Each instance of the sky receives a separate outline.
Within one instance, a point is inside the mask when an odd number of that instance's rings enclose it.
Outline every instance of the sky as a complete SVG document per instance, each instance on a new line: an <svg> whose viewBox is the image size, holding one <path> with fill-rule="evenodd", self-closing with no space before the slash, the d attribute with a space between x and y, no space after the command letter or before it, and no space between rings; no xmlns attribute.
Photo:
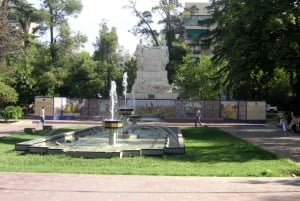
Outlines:
<svg viewBox="0 0 300 201"><path fill-rule="evenodd" d="M74 17L69 19L69 24L71 28L74 33L80 32L88 37L88 40L85 46L82 50L86 50L92 54L94 51L93 43L95 43L100 28L100 24L104 18L107 23L108 27L115 27L117 31L119 44L120 48L122 46L124 50L129 52L131 55L135 50L136 46L139 42L140 38L136 36L129 32L138 20L129 8L124 8L124 6L129 5L129 0L108 0L110 1L102 0L81 0L83 8L80 14L75 18ZM136 6L139 11L150 10L153 6L158 4L158 0L136 0ZM184 6L185 2L208 2L208 0L178 0ZM40 5L40 0L29 0L27 1L36 5Z"/></svg>

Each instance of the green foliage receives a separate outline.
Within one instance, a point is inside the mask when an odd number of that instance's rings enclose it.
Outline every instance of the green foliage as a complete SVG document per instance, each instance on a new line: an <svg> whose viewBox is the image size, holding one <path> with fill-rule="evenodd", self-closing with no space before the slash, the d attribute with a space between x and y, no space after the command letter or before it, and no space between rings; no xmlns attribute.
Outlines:
<svg viewBox="0 0 300 201"><path fill-rule="evenodd" d="M60 0L46 0L42 2L44 7L41 12L41 16L43 17L45 29L49 28L50 34L50 53L52 61L52 64L54 64L59 56L59 42L64 41L62 42L66 43L72 42L69 39L70 33L68 27L67 18L75 15L81 13L82 7L81 0L70 0L66 1ZM71 50L73 49L64 49L64 51ZM54 34L58 31L57 35Z"/></svg>
<svg viewBox="0 0 300 201"><path fill-rule="evenodd" d="M18 95L14 88L11 87L0 81L0 89L1 87L0 94L0 106L2 106L9 103L16 103L18 99Z"/></svg>
<svg viewBox="0 0 300 201"><path fill-rule="evenodd" d="M275 70L274 68L274 75L269 84L269 94L267 94L266 99L267 103L269 103L272 105L280 106L284 106L288 105L289 99L292 95L292 88L290 87L289 80L289 74L283 69L276 68Z"/></svg>
<svg viewBox="0 0 300 201"><path fill-rule="evenodd" d="M176 84L180 87L181 91L181 98L190 98L206 100L215 100L219 98L219 95L223 88L215 82L215 77L217 77L217 71L223 66L219 65L214 65L211 60L210 56L200 56L198 61L196 63L190 53L184 59L183 64L179 65L176 74Z"/></svg>
<svg viewBox="0 0 300 201"><path fill-rule="evenodd" d="M6 122L10 119L18 119L23 116L23 112L21 107L19 106L8 106L3 109L5 110L2 110L0 114L1 114L2 118L3 117Z"/></svg>
<svg viewBox="0 0 300 201"><path fill-rule="evenodd" d="M269 98L271 93L273 93L271 85L274 81L274 77L275 69L282 66L286 74L290 74L290 88L294 90L293 94L300 98L300 89L299 62L300 58L299 33L300 28L299 17L299 1L283 1L285 0L271 1L219 0L213 0L211 8L213 12L213 20L216 22L217 26L213 33L216 43L214 54L214 62L227 61L227 65L219 71L220 76L225 74L226 78L222 84L227 87L227 91L233 92L233 98L240 99L255 100ZM287 96L290 92L289 90L282 96ZM286 85L283 85L281 91L284 91Z"/></svg>
<svg viewBox="0 0 300 201"><path fill-rule="evenodd" d="M29 59L26 59L22 58L22 59L12 62L13 67L15 70L13 74L15 81L12 85L13 88L17 91L18 95L18 100L17 104L20 105L26 104L30 104L34 102L35 90L34 86L35 84L35 80L32 76L32 71L33 67L28 63ZM24 60L28 60L26 61L24 63Z"/></svg>
<svg viewBox="0 0 300 201"><path fill-rule="evenodd" d="M112 80L117 81L118 86L121 86L122 80L122 75L121 71L119 67L117 51L118 43L118 39L116 29L115 27L109 28L106 22L102 21L100 25L99 35L96 39L96 43L94 44L95 50L93 57L95 61L98 61L97 66L96 73L97 71L98 80L93 80L102 84L104 80L104 86L101 91L99 90L94 94L100 93L104 97L109 97L110 84ZM122 87L117 87L119 89ZM101 79L99 76L100 73Z"/></svg>
<svg viewBox="0 0 300 201"><path fill-rule="evenodd" d="M169 62L166 68L168 72L168 77L169 83L174 83L174 81L176 74L177 69L178 71L178 66L184 63L184 58L187 54L189 50L188 51L188 47L184 44L177 43L173 43L172 47L169 50Z"/></svg>
<svg viewBox="0 0 300 201"><path fill-rule="evenodd" d="M102 23L100 25L99 35L96 38L96 43L94 44L95 50L94 55L94 59L97 61L104 62L106 61L107 63L110 59L111 63L112 58L116 56L116 52L118 45L118 39L115 26L110 29L105 21L102 21Z"/></svg>
<svg viewBox="0 0 300 201"><path fill-rule="evenodd" d="M127 61L126 60L125 65L124 72L127 72L128 76L127 83L128 81L128 87L127 91L131 93L132 87L136 78L136 70L137 72L136 65L136 60L132 59Z"/></svg>
<svg viewBox="0 0 300 201"><path fill-rule="evenodd" d="M182 33L183 31L182 32L183 25L182 27L183 22L179 16L179 11L178 11L182 6L178 0L174 0L170 1L166 0L159 0L158 5L153 7L151 11L158 12L159 12L160 16L162 16L162 18L158 23L164 25L164 29L161 31L163 32L165 36L166 44L167 45L169 49L171 49L174 41L175 41L175 34Z"/></svg>

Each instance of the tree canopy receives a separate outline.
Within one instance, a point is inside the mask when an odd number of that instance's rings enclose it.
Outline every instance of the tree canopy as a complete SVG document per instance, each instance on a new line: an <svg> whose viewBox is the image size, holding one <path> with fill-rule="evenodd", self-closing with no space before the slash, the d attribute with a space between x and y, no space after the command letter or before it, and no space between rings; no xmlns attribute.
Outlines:
<svg viewBox="0 0 300 201"><path fill-rule="evenodd" d="M242 98L250 100L259 100L268 98L274 74L276 68L283 68L290 76L291 86L298 100L300 94L299 79L299 53L300 48L299 44L300 40L299 35L300 22L299 14L300 10L298 1L268 0L264 1L232 0L213 0L210 9L212 12L212 17L217 26L213 33L216 43L214 54L214 62L227 61L227 65L219 71L220 77L226 77L225 83L227 88L233 90L236 94L235 98Z"/></svg>

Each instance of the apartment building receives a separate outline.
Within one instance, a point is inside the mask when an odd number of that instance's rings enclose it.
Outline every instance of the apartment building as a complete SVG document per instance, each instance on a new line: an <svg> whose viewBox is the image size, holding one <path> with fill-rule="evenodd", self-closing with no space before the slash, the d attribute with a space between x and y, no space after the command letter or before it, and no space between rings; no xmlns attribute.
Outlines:
<svg viewBox="0 0 300 201"><path fill-rule="evenodd" d="M211 55L213 50L213 45L207 42L205 42L206 37L204 35L207 31L212 29L215 27L213 26L208 26L203 24L203 21L208 19L209 17L210 19L210 15L208 12L207 8L210 4L210 3L188 2L186 2L185 7L185 11L186 11L190 14L185 23L185 39L186 43L190 46L191 49L194 54L194 57L198 57L202 54L207 55Z"/></svg>

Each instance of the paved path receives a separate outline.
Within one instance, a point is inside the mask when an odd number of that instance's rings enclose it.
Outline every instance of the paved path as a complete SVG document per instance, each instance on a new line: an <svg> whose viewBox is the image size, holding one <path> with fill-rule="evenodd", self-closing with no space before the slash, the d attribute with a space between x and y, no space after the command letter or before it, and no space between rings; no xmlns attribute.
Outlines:
<svg viewBox="0 0 300 201"><path fill-rule="evenodd" d="M212 201L216 200L259 201L287 201L300 200L300 178L252 178L196 177L166 176L136 176L114 175L94 175L72 174L47 174L25 173L0 173L0 201L19 201L23 200L38 201L95 201L102 200L121 201L160 200L181 201L185 200L190 201L207 200ZM249 141L275 153L292 159L299 163L299 141L300 135L284 132L275 126L269 125L227 124L209 124L209 126L215 126ZM4 136L23 131L24 127L38 127L39 125L30 121L21 121L21 122L8 125L0 125L0 136ZM73 123L84 124L81 122L69 122L65 121L63 124L53 121L46 122L52 125L56 128L60 127L64 127ZM193 126L193 122L179 125L182 126ZM89 126L100 122L87 122ZM176 123L169 124L165 123L165 125L177 126Z"/></svg>
<svg viewBox="0 0 300 201"><path fill-rule="evenodd" d="M64 174L35 174L13 173L0 173L0 200L7 201L108 201L200 201L221 201L287 201L299 201L300 197L300 180L293 178L240 178L206 177L150 176L122 176L100 175Z"/></svg>

